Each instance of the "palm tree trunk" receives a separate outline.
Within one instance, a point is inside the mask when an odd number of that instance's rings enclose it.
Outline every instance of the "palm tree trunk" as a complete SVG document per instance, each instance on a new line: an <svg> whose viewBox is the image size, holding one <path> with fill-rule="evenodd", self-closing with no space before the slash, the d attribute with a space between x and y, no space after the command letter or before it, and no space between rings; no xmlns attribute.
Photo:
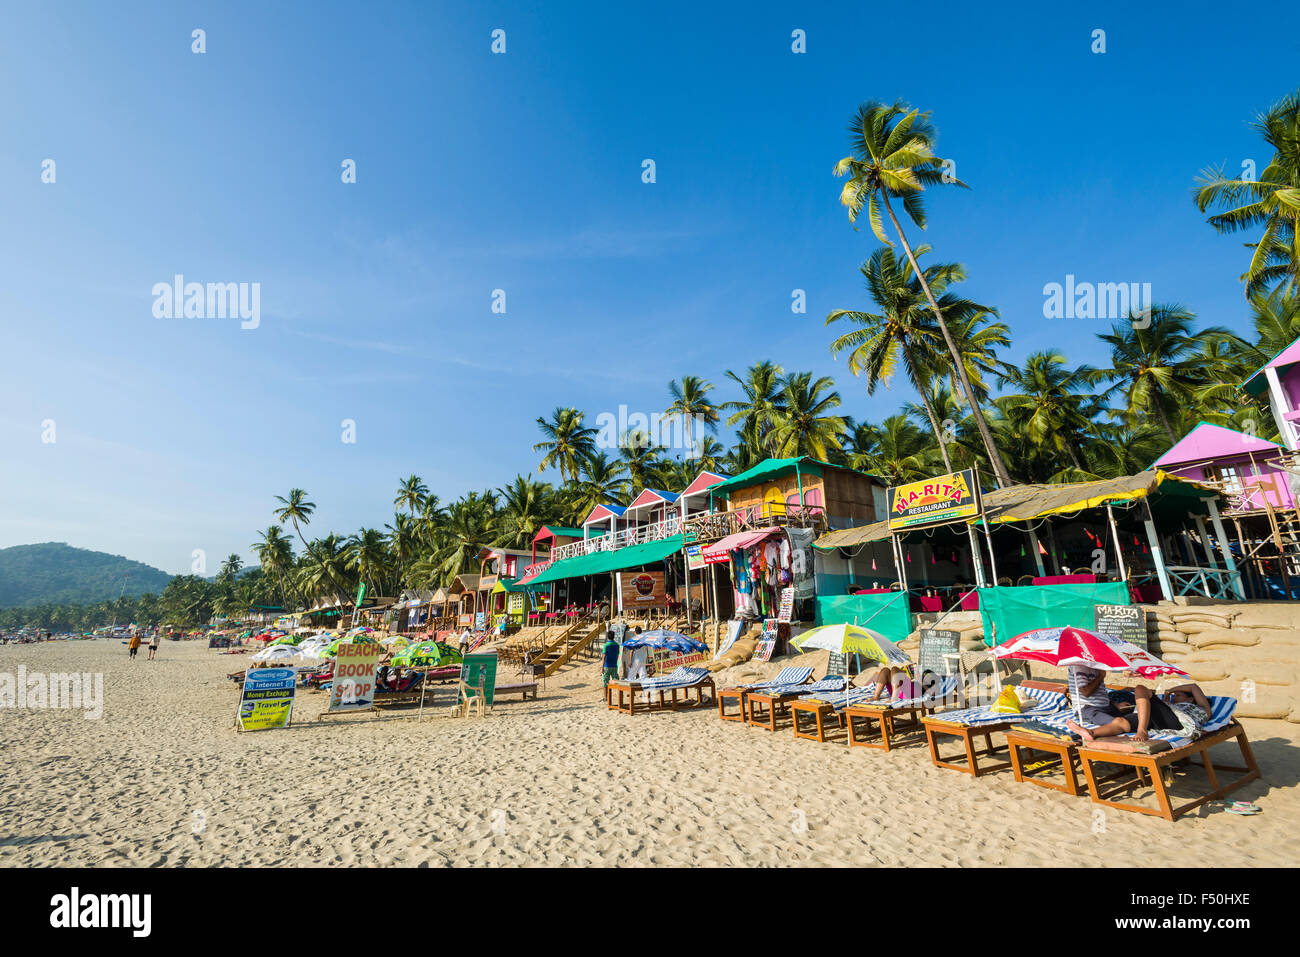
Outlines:
<svg viewBox="0 0 1300 957"><path fill-rule="evenodd" d="M1178 437L1172 427L1161 402L1163 395L1157 390L1155 394L1155 399L1154 404L1162 425L1169 437L1171 442L1176 444L1178 441Z"/></svg>
<svg viewBox="0 0 1300 957"><path fill-rule="evenodd" d="M988 454L995 476L1000 487L1009 487L1012 483L1008 469L995 443L974 392L947 324L938 306L888 199L887 193L882 189L880 193L886 210L939 325L973 416Z"/></svg>
<svg viewBox="0 0 1300 957"><path fill-rule="evenodd" d="M936 437L945 468L949 472L953 471L946 447L946 442L937 419L937 414L934 409L929 392L917 383L913 383L921 397L933 431Z"/></svg>

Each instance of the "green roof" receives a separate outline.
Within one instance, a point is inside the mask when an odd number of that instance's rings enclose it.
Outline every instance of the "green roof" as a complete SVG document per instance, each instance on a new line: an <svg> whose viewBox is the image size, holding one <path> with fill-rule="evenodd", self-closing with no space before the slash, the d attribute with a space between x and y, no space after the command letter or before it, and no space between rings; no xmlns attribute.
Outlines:
<svg viewBox="0 0 1300 957"><path fill-rule="evenodd" d="M577 528L548 524L543 526L541 530L549 531L554 536L572 537L580 539L584 537L583 529Z"/></svg>
<svg viewBox="0 0 1300 957"><path fill-rule="evenodd" d="M800 473L818 476L822 475L822 468L831 464L816 460L808 456L780 459L776 458L766 459L750 469L719 484L711 487L708 491L713 494L728 494L731 490L746 487L787 474L793 473L797 467Z"/></svg>
<svg viewBox="0 0 1300 957"><path fill-rule="evenodd" d="M649 542L609 551L600 551L587 555L558 561L545 571L529 582L529 586L576 577L605 573L659 561L683 549L685 541L683 535L676 535L664 540Z"/></svg>

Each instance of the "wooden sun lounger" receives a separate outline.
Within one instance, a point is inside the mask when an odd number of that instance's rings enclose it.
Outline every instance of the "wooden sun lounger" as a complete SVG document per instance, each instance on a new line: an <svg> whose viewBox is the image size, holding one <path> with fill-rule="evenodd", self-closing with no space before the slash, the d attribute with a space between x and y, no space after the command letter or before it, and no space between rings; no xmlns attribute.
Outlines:
<svg viewBox="0 0 1300 957"><path fill-rule="evenodd" d="M754 695L767 695L771 698L770 692L761 687L744 686L726 688L719 690L717 694L718 711L720 719L730 721L749 722L748 708L748 699ZM739 710L734 713L727 713L726 708L728 701L736 701ZM812 682L811 676L802 683L807 684Z"/></svg>
<svg viewBox="0 0 1300 957"><path fill-rule="evenodd" d="M837 728L844 725L846 708L838 710L830 703L813 698L796 700L790 703L790 710L795 737L825 742L826 738L825 734L828 718L834 717ZM812 730L804 731L800 723L800 716L811 717L813 724Z"/></svg>
<svg viewBox="0 0 1300 957"><path fill-rule="evenodd" d="M797 692L772 693L768 692L751 692L744 695L741 703L745 722L752 727L762 728L775 732L778 719L784 714L789 714L790 704L798 700L801 693Z"/></svg>
<svg viewBox="0 0 1300 957"><path fill-rule="evenodd" d="M895 737L901 732L924 731L921 718L935 711L935 705L922 703L901 707L860 703L846 707L844 719L847 723L849 747L860 746L878 748L888 752L894 745L890 737ZM872 731L872 722L880 724L878 730ZM900 724L899 719L908 719Z"/></svg>
<svg viewBox="0 0 1300 957"><path fill-rule="evenodd" d="M1018 722L1013 720L975 725L944 721L943 713L920 717L926 732L930 755L935 766L959 771L970 774L974 777L1012 768L1009 745L993 746L992 734L1003 734ZM946 736L959 738L963 747L962 752L945 756L940 754L939 739ZM1055 682L1024 681L1019 686L1060 693L1062 686ZM1003 759L994 764L987 763L987 759L995 759L1004 751ZM977 749L975 738L983 738L983 749ZM981 767L980 757L986 758L986 763ZM963 756L966 763L958 763Z"/></svg>
<svg viewBox="0 0 1300 957"><path fill-rule="evenodd" d="M645 689L634 683L610 681L605 690L607 710L613 710L630 715L652 711L667 710L675 711L685 707L695 707L704 705L704 688L709 688L711 698L716 696L716 687L711 677L706 677L700 681L691 685L659 689L655 688ZM636 698L638 693L644 691L657 692L658 698L658 705L646 703L638 706ZM691 704L689 692L694 689L698 696L695 702ZM685 700L678 704L678 691L686 691ZM671 692L671 702L665 703L665 694ZM617 691L617 703L613 700Z"/></svg>
<svg viewBox="0 0 1300 957"><path fill-rule="evenodd" d="M1160 817L1170 822L1208 801L1220 798L1261 777L1260 772L1244 728L1234 720L1230 725L1185 746L1151 754L1119 752L1078 747L1078 757L1087 779L1090 794L1095 803ZM1172 765L1197 756L1209 779L1212 790L1198 798L1176 807L1172 804L1163 772ZM1097 774L1094 764L1114 764L1137 771L1137 779L1114 785L1104 791L1100 788L1108 779ZM1209 748L1236 740L1245 766L1214 765L1210 758ZM1147 784L1153 789L1159 808L1111 799L1117 795ZM1220 784L1218 774L1221 770L1242 775L1228 784Z"/></svg>

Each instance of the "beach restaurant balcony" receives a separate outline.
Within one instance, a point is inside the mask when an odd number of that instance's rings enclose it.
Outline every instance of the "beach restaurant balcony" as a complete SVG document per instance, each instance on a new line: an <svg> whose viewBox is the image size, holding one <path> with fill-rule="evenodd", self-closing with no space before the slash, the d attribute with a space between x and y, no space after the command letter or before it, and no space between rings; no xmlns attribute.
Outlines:
<svg viewBox="0 0 1300 957"><path fill-rule="evenodd" d="M629 546L664 540L683 532L683 522L679 516L674 515L661 520L620 529L597 536L555 546L550 552L550 561L556 561L607 551L612 551Z"/></svg>

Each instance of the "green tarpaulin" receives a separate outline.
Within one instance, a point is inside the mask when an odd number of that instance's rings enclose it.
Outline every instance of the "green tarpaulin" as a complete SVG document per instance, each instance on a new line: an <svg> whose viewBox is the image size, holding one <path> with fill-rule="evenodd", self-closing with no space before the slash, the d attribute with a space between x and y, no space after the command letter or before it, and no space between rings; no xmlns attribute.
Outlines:
<svg viewBox="0 0 1300 957"><path fill-rule="evenodd" d="M912 630L912 617L909 610L908 598L904 591L878 594L818 597L815 602L817 626L843 623L856 624L879 632L895 642L904 640Z"/></svg>
<svg viewBox="0 0 1300 957"><path fill-rule="evenodd" d="M1072 626L1092 630L1094 626L1094 604L1130 605L1131 601L1127 585L1121 582L1111 583L1046 585L1022 587L991 587L978 589L981 616L983 620L986 646L994 644L994 634L999 645L1027 631L1042 628Z"/></svg>
<svg viewBox="0 0 1300 957"><path fill-rule="evenodd" d="M682 534L665 539L608 551L602 551L556 562L544 572L528 582L530 586L581 576L595 575L656 562L682 550L685 543Z"/></svg>

